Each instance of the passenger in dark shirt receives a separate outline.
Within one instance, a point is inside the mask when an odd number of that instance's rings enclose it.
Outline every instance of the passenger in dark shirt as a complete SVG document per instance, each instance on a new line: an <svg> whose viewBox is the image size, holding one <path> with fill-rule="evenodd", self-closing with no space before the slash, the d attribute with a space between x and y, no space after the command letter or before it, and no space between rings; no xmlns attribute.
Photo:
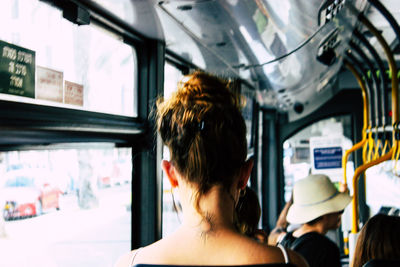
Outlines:
<svg viewBox="0 0 400 267"><path fill-rule="evenodd" d="M324 235L316 232L309 232L297 238L293 236L293 232L288 232L284 237L280 243L285 247L291 248L302 255L306 259L310 266L339 267L341 266L340 259L340 252L336 244Z"/></svg>
<svg viewBox="0 0 400 267"><path fill-rule="evenodd" d="M308 262L311 267L326 266L341 267L339 249L335 243L325 236L328 230L336 229L340 226L341 220L341 215L344 209L351 201L351 197L345 192L339 192L327 176L323 175L311 175L295 183L294 187L292 199L287 203L278 220L277 225L272 231L268 239L269 244L280 244L301 254ZM295 231L287 233L286 230L288 223L301 225Z"/></svg>

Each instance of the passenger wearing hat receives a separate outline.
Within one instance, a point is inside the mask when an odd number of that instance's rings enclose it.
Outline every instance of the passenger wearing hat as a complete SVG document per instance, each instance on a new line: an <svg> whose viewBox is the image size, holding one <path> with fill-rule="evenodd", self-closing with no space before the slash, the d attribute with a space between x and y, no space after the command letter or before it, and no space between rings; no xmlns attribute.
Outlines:
<svg viewBox="0 0 400 267"><path fill-rule="evenodd" d="M305 178L297 182L294 186L292 198L285 206L278 220L277 225L271 232L269 239L269 244L280 244L300 253L308 262L310 267L323 266L341 267L339 249L335 243L325 236L328 230L336 229L340 226L341 218L344 209L350 202L352 198L345 192L339 192L327 176L323 175L310 175ZM288 222L292 224L302 225L293 232L286 233Z"/></svg>

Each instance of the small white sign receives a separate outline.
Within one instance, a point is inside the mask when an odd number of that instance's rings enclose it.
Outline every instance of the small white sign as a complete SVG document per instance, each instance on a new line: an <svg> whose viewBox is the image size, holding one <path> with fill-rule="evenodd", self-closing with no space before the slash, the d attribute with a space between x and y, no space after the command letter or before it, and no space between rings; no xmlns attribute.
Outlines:
<svg viewBox="0 0 400 267"><path fill-rule="evenodd" d="M338 182L343 180L342 165L342 159L344 151L343 144L343 136L332 136L328 137L310 137L310 157L312 169L312 174L324 174L330 177L333 182Z"/></svg>
<svg viewBox="0 0 400 267"><path fill-rule="evenodd" d="M58 71L47 68L36 66L36 94L35 98L38 99L46 100L63 103L63 73Z"/></svg>
<svg viewBox="0 0 400 267"><path fill-rule="evenodd" d="M83 106L83 85L67 81L65 81L64 92L64 103L66 104L70 104L74 105Z"/></svg>

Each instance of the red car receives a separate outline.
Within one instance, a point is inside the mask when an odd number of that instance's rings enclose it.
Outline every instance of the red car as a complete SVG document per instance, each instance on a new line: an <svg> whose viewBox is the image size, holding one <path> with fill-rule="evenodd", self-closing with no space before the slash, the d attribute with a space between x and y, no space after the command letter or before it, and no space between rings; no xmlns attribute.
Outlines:
<svg viewBox="0 0 400 267"><path fill-rule="evenodd" d="M30 217L39 215L44 211L52 209L59 209L59 198L62 193L57 187L50 184L49 179L56 179L56 177L50 177L51 173L46 170L22 169L24 170L17 170L6 173L3 186L0 190L0 198L3 202L4 207L3 214L4 219L7 220L18 218Z"/></svg>

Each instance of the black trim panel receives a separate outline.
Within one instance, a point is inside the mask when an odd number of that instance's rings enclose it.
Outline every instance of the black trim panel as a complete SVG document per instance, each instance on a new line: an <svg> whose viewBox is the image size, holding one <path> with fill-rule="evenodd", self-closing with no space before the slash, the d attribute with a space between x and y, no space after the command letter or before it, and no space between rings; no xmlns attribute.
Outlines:
<svg viewBox="0 0 400 267"><path fill-rule="evenodd" d="M113 142L119 144L132 144L136 138L145 134L148 130L147 122L134 118L93 112L55 107L31 104L0 100L0 145L4 146L27 145L40 144L44 145L52 143L79 142Z"/></svg>

